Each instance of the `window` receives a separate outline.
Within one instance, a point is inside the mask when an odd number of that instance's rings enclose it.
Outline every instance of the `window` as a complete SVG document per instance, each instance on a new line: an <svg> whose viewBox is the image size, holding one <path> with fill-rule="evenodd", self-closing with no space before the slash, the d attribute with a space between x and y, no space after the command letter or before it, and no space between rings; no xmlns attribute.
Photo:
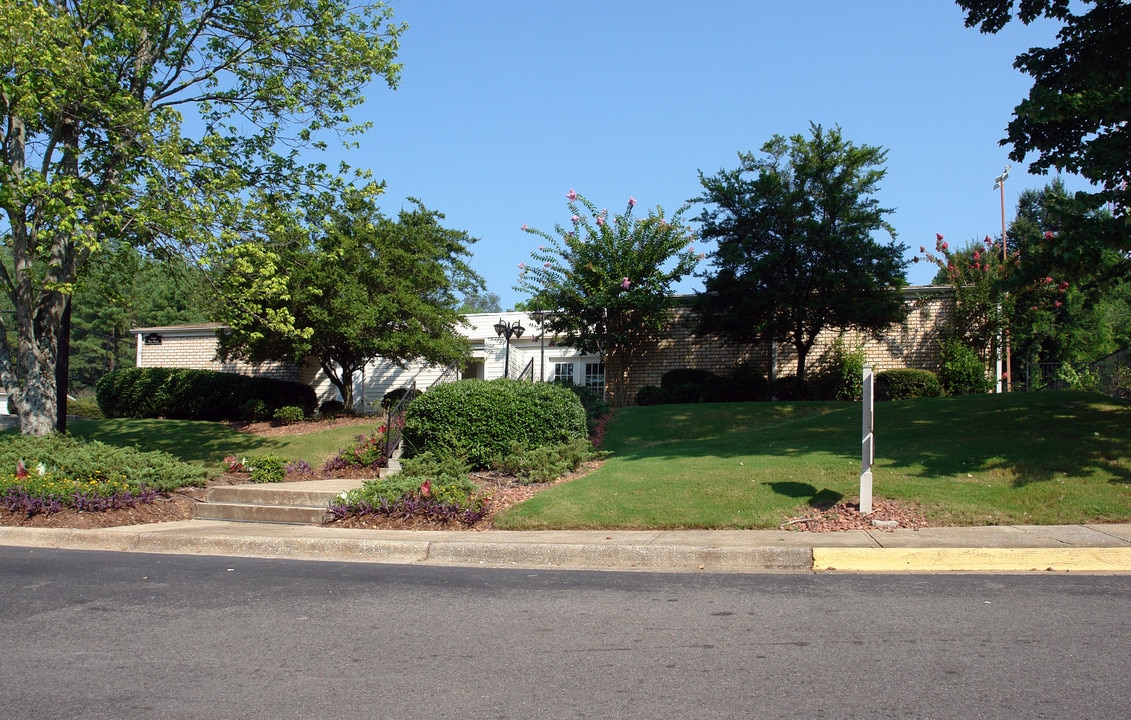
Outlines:
<svg viewBox="0 0 1131 720"><path fill-rule="evenodd" d="M553 379L555 382L560 381L564 381L572 384L574 381L574 367L573 363L555 363L554 375Z"/></svg>
<svg viewBox="0 0 1131 720"><path fill-rule="evenodd" d="M605 386L605 367L603 362L585 363L584 386L591 387L603 391Z"/></svg>

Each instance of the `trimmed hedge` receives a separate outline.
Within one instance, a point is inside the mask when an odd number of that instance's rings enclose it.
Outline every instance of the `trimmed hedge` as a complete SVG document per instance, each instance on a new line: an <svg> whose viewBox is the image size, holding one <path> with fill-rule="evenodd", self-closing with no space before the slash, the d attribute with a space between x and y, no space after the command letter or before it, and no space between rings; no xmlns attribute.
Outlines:
<svg viewBox="0 0 1131 720"><path fill-rule="evenodd" d="M875 391L877 400L882 401L931 397L939 397L943 395L943 391L936 375L930 371L915 369L894 369L881 372L875 376Z"/></svg>
<svg viewBox="0 0 1131 720"><path fill-rule="evenodd" d="M107 373L95 385L98 405L106 417L155 418L220 421L241 419L246 404L251 400L262 400L271 416L283 406L299 406L310 416L317 406L317 398L312 387L301 383L204 370L168 368L124 368Z"/></svg>
<svg viewBox="0 0 1131 720"><path fill-rule="evenodd" d="M411 455L426 451L450 451L466 457L467 462L478 468L488 467L493 458L509 451L513 442L529 447L564 444L573 439L587 437L585 411L578 397L570 389L549 383L530 383L505 379L488 381L466 380L436 386L410 404L406 413L403 434L407 453Z"/></svg>
<svg viewBox="0 0 1131 720"><path fill-rule="evenodd" d="M675 390L688 385L701 386L705 384L707 380L716 374L708 370L693 368L680 368L665 372L661 378L660 387L667 390Z"/></svg>

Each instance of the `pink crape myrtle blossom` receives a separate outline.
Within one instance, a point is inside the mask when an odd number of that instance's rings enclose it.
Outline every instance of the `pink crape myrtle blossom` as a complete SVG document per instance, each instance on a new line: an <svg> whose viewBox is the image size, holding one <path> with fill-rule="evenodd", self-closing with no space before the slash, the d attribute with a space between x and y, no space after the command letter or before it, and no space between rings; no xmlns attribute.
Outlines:
<svg viewBox="0 0 1131 720"><path fill-rule="evenodd" d="M521 230L525 232L526 231L528 230L528 225L524 223L521 227Z"/></svg>
<svg viewBox="0 0 1131 720"><path fill-rule="evenodd" d="M620 285L623 289L627 290L631 287L631 282L628 277L624 277Z"/></svg>
<svg viewBox="0 0 1131 720"><path fill-rule="evenodd" d="M631 196L630 196L628 201L628 205L630 208L635 206L637 202L635 198Z"/></svg>
<svg viewBox="0 0 1131 720"><path fill-rule="evenodd" d="M575 224L579 222L580 221L580 217L576 214L571 216L571 222L575 223Z"/></svg>
<svg viewBox="0 0 1131 720"><path fill-rule="evenodd" d="M571 188L566 196L571 202L576 200L578 196L574 189Z"/></svg>
<svg viewBox="0 0 1131 720"><path fill-rule="evenodd" d="M606 223L605 222L604 218L601 216L597 216L596 221L597 226L602 226Z"/></svg>

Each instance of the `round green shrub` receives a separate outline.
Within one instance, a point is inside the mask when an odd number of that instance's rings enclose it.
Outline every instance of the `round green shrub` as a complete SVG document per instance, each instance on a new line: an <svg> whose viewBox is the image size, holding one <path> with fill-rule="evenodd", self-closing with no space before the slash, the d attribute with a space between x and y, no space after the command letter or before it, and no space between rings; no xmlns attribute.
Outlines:
<svg viewBox="0 0 1131 720"><path fill-rule="evenodd" d="M406 412L403 436L408 456L424 451L453 452L466 458L469 463L478 468L487 467L493 458L505 453L515 441L529 447L563 444L573 439L586 437L586 413L578 397L566 388L549 383L531 383L505 379L488 381L467 380L439 385L429 390L411 404Z"/></svg>
<svg viewBox="0 0 1131 720"><path fill-rule="evenodd" d="M943 391L936 375L929 371L917 369L893 369L878 373L875 377L875 392L877 400L882 401L942 396Z"/></svg>
<svg viewBox="0 0 1131 720"><path fill-rule="evenodd" d="M806 384L793 375L776 378L769 387L769 393L772 399L779 401L792 401L803 400L807 398L807 391Z"/></svg>
<svg viewBox="0 0 1131 720"><path fill-rule="evenodd" d="M300 423L306 418L302 408L297 406L285 406L276 410L273 415L274 422L281 425L290 425Z"/></svg>
<svg viewBox="0 0 1131 720"><path fill-rule="evenodd" d="M645 385L638 390L635 397L635 404L639 406L646 406L666 404L670 402L670 394L666 389L651 385Z"/></svg>
<svg viewBox="0 0 1131 720"><path fill-rule="evenodd" d="M679 387L687 385L693 385L702 386L714 373L706 369L686 368L680 368L666 372L661 378L661 387L668 390L673 390Z"/></svg>
<svg viewBox="0 0 1131 720"><path fill-rule="evenodd" d="M263 421L271 418L271 410L263 399L253 398L245 402L241 407L241 413L242 419L252 422Z"/></svg>
<svg viewBox="0 0 1131 720"><path fill-rule="evenodd" d="M322 402L318 410L318 414L323 417L337 417L341 415L345 412L345 406L343 402L339 400L333 399Z"/></svg>
<svg viewBox="0 0 1131 720"><path fill-rule="evenodd" d="M765 375L749 364L741 364L727 375L731 400L736 402L764 400L769 398L768 383Z"/></svg>
<svg viewBox="0 0 1131 720"><path fill-rule="evenodd" d="M93 419L100 419L104 417L102 412L95 401L90 399L68 399L66 413L78 417Z"/></svg>
<svg viewBox="0 0 1131 720"><path fill-rule="evenodd" d="M393 389L384 395L380 406L386 411L392 410L406 395L410 396L406 404L410 403L424 393L416 388L404 387Z"/></svg>
<svg viewBox="0 0 1131 720"><path fill-rule="evenodd" d="M943 389L947 395L956 395L988 393L994 384L987 375L985 365L977 353L957 339L949 339L940 343L939 363L940 367L938 378Z"/></svg>

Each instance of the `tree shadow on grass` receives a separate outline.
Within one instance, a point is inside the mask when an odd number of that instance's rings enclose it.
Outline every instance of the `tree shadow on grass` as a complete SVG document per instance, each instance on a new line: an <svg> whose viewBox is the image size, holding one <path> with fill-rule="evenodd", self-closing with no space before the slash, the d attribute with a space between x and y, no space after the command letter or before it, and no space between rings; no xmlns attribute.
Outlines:
<svg viewBox="0 0 1131 720"><path fill-rule="evenodd" d="M145 451L164 451L183 461L206 466L218 466L226 455L266 451L278 446L270 438L241 433L218 423L152 419L132 420L71 421L69 431L78 437L120 447L133 447Z"/></svg>
<svg viewBox="0 0 1131 720"><path fill-rule="evenodd" d="M800 500L806 500L809 506L817 509L826 510L834 506L844 498L843 494L826 488L819 491L811 484L792 481L779 481L767 483L774 492L780 495Z"/></svg>

